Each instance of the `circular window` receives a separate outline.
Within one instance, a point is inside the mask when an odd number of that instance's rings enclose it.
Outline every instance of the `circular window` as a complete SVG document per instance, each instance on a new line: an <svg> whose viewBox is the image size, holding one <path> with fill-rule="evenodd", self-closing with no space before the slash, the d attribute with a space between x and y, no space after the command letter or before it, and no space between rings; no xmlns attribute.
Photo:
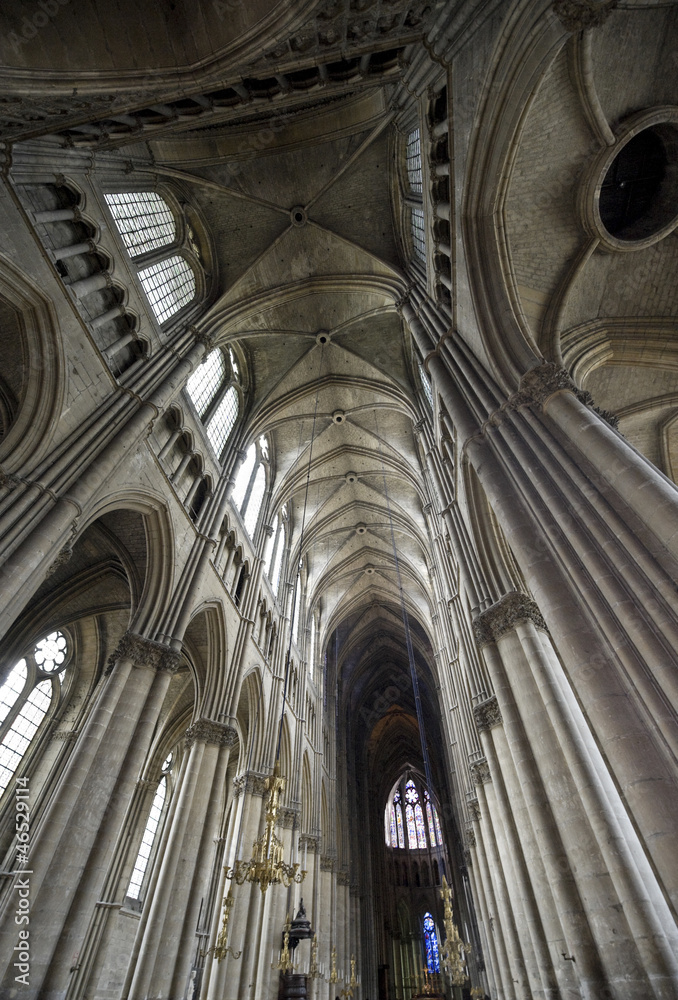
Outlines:
<svg viewBox="0 0 678 1000"><path fill-rule="evenodd" d="M611 250L632 250L644 248L660 240L678 226L678 110L671 108L658 108L635 116L626 122L616 142L599 153L589 171L582 192L583 221L587 229L601 240L602 244Z"/></svg>
<svg viewBox="0 0 678 1000"><path fill-rule="evenodd" d="M662 200L662 187L666 177L668 158L665 144L655 128L648 128L633 136L622 148L613 161L604 178L599 197L599 209L602 223L613 236L622 239L636 239L651 235L667 221L664 212L658 213Z"/></svg>

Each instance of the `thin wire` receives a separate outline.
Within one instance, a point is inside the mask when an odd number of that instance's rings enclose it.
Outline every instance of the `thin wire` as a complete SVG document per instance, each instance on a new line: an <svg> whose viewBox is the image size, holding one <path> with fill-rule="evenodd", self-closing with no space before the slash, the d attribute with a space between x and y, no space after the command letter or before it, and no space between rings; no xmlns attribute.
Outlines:
<svg viewBox="0 0 678 1000"><path fill-rule="evenodd" d="M399 562L396 547L392 512L386 483L385 468L378 425L377 412L375 407L374 412L377 439L382 471L383 484L389 518L391 539L404 628L417 717L419 727L421 744L428 790L432 792L432 781L430 763L426 738L416 665L414 657L409 621L406 608Z"/></svg>
<svg viewBox="0 0 678 1000"><path fill-rule="evenodd" d="M293 629L300 578L299 567L297 564L297 569L290 616L290 628L285 670L282 705L275 761L279 761L280 755L283 725L286 707L291 655L291 648L293 637ZM305 488L305 493L300 536L299 548L300 556L303 551L303 546L312 461L319 398L320 384L324 354L324 344L321 344L320 358L311 437Z"/></svg>

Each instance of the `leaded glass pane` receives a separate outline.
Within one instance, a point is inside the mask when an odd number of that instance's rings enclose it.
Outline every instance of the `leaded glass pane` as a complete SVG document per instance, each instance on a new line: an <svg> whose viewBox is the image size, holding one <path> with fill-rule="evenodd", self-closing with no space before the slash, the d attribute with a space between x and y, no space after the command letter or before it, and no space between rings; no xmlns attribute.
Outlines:
<svg viewBox="0 0 678 1000"><path fill-rule="evenodd" d="M65 659L67 651L67 641L65 636L59 630L51 633L39 642L37 644L34 652L35 660L40 669L46 673L52 672L58 669L63 663Z"/></svg>
<svg viewBox="0 0 678 1000"><path fill-rule="evenodd" d="M394 848L398 848L398 841L395 810L393 804L390 809L390 846Z"/></svg>
<svg viewBox="0 0 678 1000"><path fill-rule="evenodd" d="M217 455L220 456L237 419L238 413L238 396L237 391L232 385L227 391L206 427L207 436Z"/></svg>
<svg viewBox="0 0 678 1000"><path fill-rule="evenodd" d="M424 216L423 209L413 208L411 211L411 229L414 253L425 265L426 262L426 246Z"/></svg>
<svg viewBox="0 0 678 1000"><path fill-rule="evenodd" d="M423 189L422 180L421 146L420 139L420 131L418 127L408 135L407 144L407 168L410 190L414 193L421 194Z"/></svg>
<svg viewBox="0 0 678 1000"><path fill-rule="evenodd" d="M265 471L263 465L260 465L257 471L250 495L244 519L244 525L250 536L254 535L265 491L266 479Z"/></svg>
<svg viewBox="0 0 678 1000"><path fill-rule="evenodd" d="M412 805L408 803L405 810L408 836L408 845L411 850L417 850L417 834L415 822L414 811Z"/></svg>
<svg viewBox="0 0 678 1000"><path fill-rule="evenodd" d="M402 812L400 802L395 807L398 838L398 848L405 848L405 843Z"/></svg>
<svg viewBox="0 0 678 1000"><path fill-rule="evenodd" d="M174 255L139 271L139 278L148 297L157 320L161 324L194 299L196 291L196 282L193 270L183 257Z"/></svg>
<svg viewBox="0 0 678 1000"><path fill-rule="evenodd" d="M434 922L430 913L426 913L424 917L423 923L427 968L430 973L440 973L440 965L438 943Z"/></svg>
<svg viewBox="0 0 678 1000"><path fill-rule="evenodd" d="M432 805L432 809L433 813L437 837L439 846L442 846L443 841L440 823L435 805Z"/></svg>
<svg viewBox="0 0 678 1000"><path fill-rule="evenodd" d="M4 791L22 759L31 741L44 718L51 703L52 693L52 680L44 680L33 689L0 745L0 791Z"/></svg>
<svg viewBox="0 0 678 1000"><path fill-rule="evenodd" d="M407 803L413 804L419 801L419 796L414 784L413 780L408 780L405 787L405 798Z"/></svg>
<svg viewBox="0 0 678 1000"><path fill-rule="evenodd" d="M429 406L433 410L433 399L431 383L422 363L419 361L419 368L420 378L423 390Z"/></svg>
<svg viewBox="0 0 678 1000"><path fill-rule="evenodd" d="M189 378L186 387L187 391L198 413L202 417L209 407L225 377L225 363L222 351L217 348L211 352Z"/></svg>
<svg viewBox="0 0 678 1000"><path fill-rule="evenodd" d="M23 690L27 679L27 665L25 659L21 659L15 664L0 690L0 723L3 722L16 702Z"/></svg>
<svg viewBox="0 0 678 1000"><path fill-rule="evenodd" d="M133 899L138 899L146 870L153 846L162 813L166 792L166 778L162 777L158 785L137 857L127 891L127 895Z"/></svg>
<svg viewBox="0 0 678 1000"><path fill-rule="evenodd" d="M417 836L417 844L419 849L426 849L427 845L424 820L421 806L418 802L414 808L414 812Z"/></svg>
<svg viewBox="0 0 678 1000"><path fill-rule="evenodd" d="M232 503L240 510L241 510L256 460L256 449L254 443L248 447L244 460L237 473L234 487L231 496Z"/></svg>
<svg viewBox="0 0 678 1000"><path fill-rule="evenodd" d="M165 200L154 192L129 192L116 194L106 194L105 199L128 252L133 257L173 243L176 237L176 227L174 217Z"/></svg>
<svg viewBox="0 0 678 1000"><path fill-rule="evenodd" d="M433 817L430 802L426 801L426 808L428 823L429 834L431 846L435 847L437 843Z"/></svg>

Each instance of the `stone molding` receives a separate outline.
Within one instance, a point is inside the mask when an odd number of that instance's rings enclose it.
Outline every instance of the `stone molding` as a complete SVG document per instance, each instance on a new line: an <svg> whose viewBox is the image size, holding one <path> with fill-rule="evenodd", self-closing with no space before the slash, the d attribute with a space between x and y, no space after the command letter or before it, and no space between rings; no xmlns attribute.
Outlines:
<svg viewBox="0 0 678 1000"><path fill-rule="evenodd" d="M79 737L79 730L66 730L62 731L58 730L53 732L51 738L53 741L64 742L73 742Z"/></svg>
<svg viewBox="0 0 678 1000"><path fill-rule="evenodd" d="M473 821L480 821L481 815L479 802L477 798L473 798L468 801L469 813Z"/></svg>
<svg viewBox="0 0 678 1000"><path fill-rule="evenodd" d="M320 867L321 871L325 871L334 872L336 867L336 859L330 856L325 855L320 857Z"/></svg>
<svg viewBox="0 0 678 1000"><path fill-rule="evenodd" d="M491 782L491 776L487 760L484 758L473 763L470 767L470 773L474 785L479 785Z"/></svg>
<svg viewBox="0 0 678 1000"><path fill-rule="evenodd" d="M546 401L555 393L561 391L570 391L583 404L589 406L614 428L618 428L618 419L612 412L596 408L592 395L587 391L579 388L565 369L551 362L544 361L530 370L521 378L519 391L509 398L506 405L507 409L516 409L522 406L531 405L543 407Z"/></svg>
<svg viewBox="0 0 678 1000"><path fill-rule="evenodd" d="M476 727L479 732L488 731L497 726L502 724L503 720L496 696L492 697L474 706L473 713Z"/></svg>
<svg viewBox="0 0 678 1000"><path fill-rule="evenodd" d="M106 673L112 672L116 662L121 659L130 659L135 667L149 667L159 672L176 673L180 662L181 654L167 646L148 639L131 632L126 632L122 637L115 652L108 659Z"/></svg>
<svg viewBox="0 0 678 1000"><path fill-rule="evenodd" d="M236 797L244 792L263 797L266 793L267 789L266 784L267 780L267 776L253 771L249 771L241 774L233 779L234 793Z"/></svg>
<svg viewBox="0 0 678 1000"><path fill-rule="evenodd" d="M476 617L473 621L473 629L476 642L479 647L493 641L497 641L500 637L514 629L518 624L531 620L537 629L548 632L548 628L536 603L526 595L520 592L514 591L505 595L496 603Z"/></svg>
<svg viewBox="0 0 678 1000"><path fill-rule="evenodd" d="M196 327L192 326L189 329L194 336L197 343L204 344L207 350L208 351L215 346L215 340L214 336L206 332L198 330Z"/></svg>
<svg viewBox="0 0 678 1000"><path fill-rule="evenodd" d="M189 749L197 741L222 747L232 747L238 740L238 734L234 728L213 720L205 719L199 719L187 729L185 734L186 748Z"/></svg>
<svg viewBox="0 0 678 1000"><path fill-rule="evenodd" d="M552 9L566 29L576 32L602 25L611 13L618 5L619 0L553 0Z"/></svg>
<svg viewBox="0 0 678 1000"><path fill-rule="evenodd" d="M299 836L298 843L299 850L306 848L307 852L317 853L319 849L319 837L303 834Z"/></svg>

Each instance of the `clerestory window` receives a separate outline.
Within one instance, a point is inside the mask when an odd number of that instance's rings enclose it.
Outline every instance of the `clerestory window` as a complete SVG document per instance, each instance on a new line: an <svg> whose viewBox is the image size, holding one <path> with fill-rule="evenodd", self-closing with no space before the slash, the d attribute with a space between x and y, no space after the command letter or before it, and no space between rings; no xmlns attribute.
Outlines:
<svg viewBox="0 0 678 1000"><path fill-rule="evenodd" d="M44 637L14 665L0 690L0 793L5 791L47 715L51 706L58 698L68 660L69 649L66 637L61 631L55 631Z"/></svg>
<svg viewBox="0 0 678 1000"><path fill-rule="evenodd" d="M252 443L247 450L245 458L238 472L231 496L231 501L238 509L242 517L246 529L251 538L254 538L261 510L266 488L266 464L268 460L268 443L265 436L261 435L257 441Z"/></svg>
<svg viewBox="0 0 678 1000"><path fill-rule="evenodd" d="M152 191L108 193L104 198L128 253L137 262L139 279L158 323L163 324L195 300L197 293L196 273L199 266L197 245L190 226L182 219L179 226L176 215L163 197Z"/></svg>
<svg viewBox="0 0 678 1000"><path fill-rule="evenodd" d="M126 895L131 899L138 900L140 897L150 859L154 848L167 799L168 785L168 775L171 770L173 762L173 756L171 752L163 763L162 769L163 773L157 785L150 811L146 824Z"/></svg>
<svg viewBox="0 0 678 1000"><path fill-rule="evenodd" d="M235 359L229 351L228 362L221 348L214 348L188 379L186 391L204 425L207 437L219 460L236 424L240 409L240 398L238 382L239 369L234 363Z"/></svg>
<svg viewBox="0 0 678 1000"><path fill-rule="evenodd" d="M429 848L443 848L442 832L437 810L428 789L420 786L410 777L397 783L385 810L385 838L387 846L394 848L407 848L411 850L425 850Z"/></svg>
<svg viewBox="0 0 678 1000"><path fill-rule="evenodd" d="M283 504L276 518L273 540L265 568L265 572L268 577L273 593L278 594L286 537L286 525L288 517L286 504Z"/></svg>

